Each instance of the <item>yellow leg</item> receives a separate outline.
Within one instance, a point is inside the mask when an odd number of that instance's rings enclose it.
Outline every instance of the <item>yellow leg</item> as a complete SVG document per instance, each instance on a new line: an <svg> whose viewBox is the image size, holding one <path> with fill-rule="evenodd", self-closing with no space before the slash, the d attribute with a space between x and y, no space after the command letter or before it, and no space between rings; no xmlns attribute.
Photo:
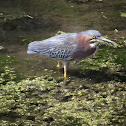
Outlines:
<svg viewBox="0 0 126 126"><path fill-rule="evenodd" d="M70 78L68 77L66 71L64 74L64 79L67 80Z"/></svg>
<svg viewBox="0 0 126 126"><path fill-rule="evenodd" d="M64 63L64 79L67 80L70 78L67 76L67 69L68 63Z"/></svg>

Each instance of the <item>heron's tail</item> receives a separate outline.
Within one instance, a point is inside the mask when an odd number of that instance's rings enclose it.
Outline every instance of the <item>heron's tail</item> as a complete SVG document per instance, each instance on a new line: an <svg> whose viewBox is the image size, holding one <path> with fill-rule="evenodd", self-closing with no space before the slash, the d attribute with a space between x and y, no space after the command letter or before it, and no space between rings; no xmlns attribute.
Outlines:
<svg viewBox="0 0 126 126"><path fill-rule="evenodd" d="M28 55L29 54L33 54L37 53L37 52L29 50L27 50Z"/></svg>

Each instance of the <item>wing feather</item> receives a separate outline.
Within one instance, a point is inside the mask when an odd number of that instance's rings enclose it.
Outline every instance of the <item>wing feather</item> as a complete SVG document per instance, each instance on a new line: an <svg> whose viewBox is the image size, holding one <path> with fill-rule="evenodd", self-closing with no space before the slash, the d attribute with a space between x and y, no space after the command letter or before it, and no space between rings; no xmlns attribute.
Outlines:
<svg viewBox="0 0 126 126"><path fill-rule="evenodd" d="M35 41L29 44L27 53L31 54L32 53L37 53L45 55L49 57L61 60L68 60L72 59L72 53L74 50L76 46L77 41L76 39L77 33L65 33L67 34L63 34L52 37L42 41Z"/></svg>

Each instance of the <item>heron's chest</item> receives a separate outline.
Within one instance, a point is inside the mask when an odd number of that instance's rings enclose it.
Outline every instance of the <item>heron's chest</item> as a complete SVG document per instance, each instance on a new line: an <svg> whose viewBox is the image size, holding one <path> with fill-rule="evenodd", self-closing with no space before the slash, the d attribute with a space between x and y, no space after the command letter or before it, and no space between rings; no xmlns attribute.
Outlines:
<svg viewBox="0 0 126 126"><path fill-rule="evenodd" d="M90 56L95 54L97 51L97 47L95 46L87 49L81 50L77 50L77 51L73 53L73 59L75 60L79 60L84 59Z"/></svg>

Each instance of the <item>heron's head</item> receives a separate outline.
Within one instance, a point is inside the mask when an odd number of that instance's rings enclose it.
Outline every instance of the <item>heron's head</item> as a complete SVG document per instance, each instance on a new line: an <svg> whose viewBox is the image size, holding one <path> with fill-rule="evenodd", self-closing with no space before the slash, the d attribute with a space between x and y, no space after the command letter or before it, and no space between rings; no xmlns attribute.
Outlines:
<svg viewBox="0 0 126 126"><path fill-rule="evenodd" d="M96 46L97 43L101 42L105 42L113 44L117 44L116 43L110 40L103 37L102 36L100 32L96 30L86 30L88 31L80 32L80 34L85 34L91 36L89 37L93 37L92 38L90 41L91 44L89 44L93 47Z"/></svg>

